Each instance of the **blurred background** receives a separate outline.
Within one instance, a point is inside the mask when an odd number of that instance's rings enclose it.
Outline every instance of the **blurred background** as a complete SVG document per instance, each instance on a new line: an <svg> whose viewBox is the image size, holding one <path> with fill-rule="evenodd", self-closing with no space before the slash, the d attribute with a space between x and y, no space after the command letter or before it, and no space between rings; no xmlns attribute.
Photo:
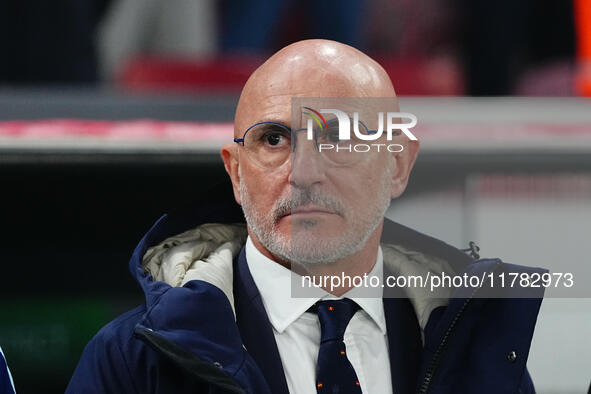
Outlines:
<svg viewBox="0 0 591 394"><path fill-rule="evenodd" d="M233 114L241 87L251 73L270 54L289 43L306 38L325 38L347 43L375 57L389 73L400 96L401 110L416 114L420 122L413 132L422 140L421 151L406 194L391 205L389 217L464 249L471 240L480 244L482 256L500 256L512 263L576 271L579 283L589 283L591 262L587 248L591 225L591 0L298 0L55 0L50 2L4 0L0 6L0 174L2 218L0 229L2 274L0 304L0 339L19 393L63 393L85 344L107 321L143 301L143 295L130 275L126 264L137 242L161 214L196 205L196 197L215 184L228 185L218 152L221 145L231 141ZM588 293L572 298L552 298L544 300L528 364L539 393L585 393L591 379L591 304ZM210 197L232 201L228 191Z"/></svg>

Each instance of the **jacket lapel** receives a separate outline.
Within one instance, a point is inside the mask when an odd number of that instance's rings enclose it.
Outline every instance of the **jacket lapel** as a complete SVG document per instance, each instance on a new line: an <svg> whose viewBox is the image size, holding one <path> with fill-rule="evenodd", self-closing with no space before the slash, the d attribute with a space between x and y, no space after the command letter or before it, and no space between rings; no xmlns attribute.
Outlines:
<svg viewBox="0 0 591 394"><path fill-rule="evenodd" d="M263 373L273 394L289 394L284 372L271 325L263 305L261 297L253 280L246 261L245 250L243 246L234 267L234 290L235 306L237 322L244 345Z"/></svg>
<svg viewBox="0 0 591 394"><path fill-rule="evenodd" d="M416 393L416 383L418 379L422 350L422 343L420 330L414 309L407 298L383 298L388 339L390 364L393 388L393 392L404 394Z"/></svg>

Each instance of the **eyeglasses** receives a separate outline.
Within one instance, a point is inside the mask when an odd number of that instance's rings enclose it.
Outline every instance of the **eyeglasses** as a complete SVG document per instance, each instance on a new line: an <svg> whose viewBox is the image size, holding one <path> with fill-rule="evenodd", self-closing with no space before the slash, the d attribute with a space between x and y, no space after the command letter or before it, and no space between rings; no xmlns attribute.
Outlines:
<svg viewBox="0 0 591 394"><path fill-rule="evenodd" d="M234 142L241 144L250 158L262 167L270 169L279 167L287 162L291 154L295 152L298 134L308 135L307 128L293 130L281 123L277 122L266 121L256 123L248 128L242 138L234 138ZM355 164L368 155L368 150L356 150L359 143L368 147L367 141L360 138L352 131L350 139L340 140L338 118L327 119L325 126L313 125L313 141L317 151L328 163L339 166ZM371 130L360 120L357 127L360 134L365 135L375 134L377 130ZM351 118L351 132L354 126Z"/></svg>

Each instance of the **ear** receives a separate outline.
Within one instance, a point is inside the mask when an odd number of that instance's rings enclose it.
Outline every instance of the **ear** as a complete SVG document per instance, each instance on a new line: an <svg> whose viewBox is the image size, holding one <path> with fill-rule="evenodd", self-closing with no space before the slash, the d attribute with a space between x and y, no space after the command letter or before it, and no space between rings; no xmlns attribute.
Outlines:
<svg viewBox="0 0 591 394"><path fill-rule="evenodd" d="M393 161L392 165L394 166L392 174L392 183L391 198L397 198L402 194L406 188L410 174L418 154L419 148L419 140L409 140L404 146L403 152L393 153Z"/></svg>
<svg viewBox="0 0 591 394"><path fill-rule="evenodd" d="M238 148L237 144L227 144L222 147L220 153L223 160L225 169L230 177L233 187L234 196L237 203L241 206L240 194L239 190L240 180L240 176L238 154Z"/></svg>

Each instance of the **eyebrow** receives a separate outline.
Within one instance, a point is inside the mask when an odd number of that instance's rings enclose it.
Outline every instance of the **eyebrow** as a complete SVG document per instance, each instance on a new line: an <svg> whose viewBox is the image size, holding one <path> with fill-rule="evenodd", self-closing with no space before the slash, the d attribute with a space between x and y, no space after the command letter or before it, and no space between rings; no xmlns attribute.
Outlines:
<svg viewBox="0 0 591 394"><path fill-rule="evenodd" d="M284 132L288 134L291 134L291 129L287 126L281 123L275 122L271 124L262 124L259 130L264 133L265 132L273 132L271 131L280 132Z"/></svg>
<svg viewBox="0 0 591 394"><path fill-rule="evenodd" d="M277 127L284 127L288 129L291 129L286 125L280 122L263 120L265 121L259 121L255 123L254 123L247 128L245 132L247 132L252 129L256 127L259 127L264 129L268 129L274 126Z"/></svg>
<svg viewBox="0 0 591 394"><path fill-rule="evenodd" d="M282 122L269 120L265 120L257 123L263 123L262 126L269 127L276 126L280 126L285 127L289 129L290 127L286 124Z"/></svg>

